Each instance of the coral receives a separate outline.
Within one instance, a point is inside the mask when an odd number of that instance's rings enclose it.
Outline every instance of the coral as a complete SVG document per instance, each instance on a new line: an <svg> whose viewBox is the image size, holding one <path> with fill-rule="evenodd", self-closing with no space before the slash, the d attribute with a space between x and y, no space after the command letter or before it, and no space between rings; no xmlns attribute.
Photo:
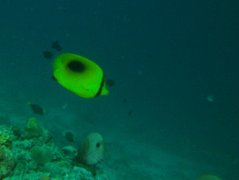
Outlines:
<svg viewBox="0 0 239 180"><path fill-rule="evenodd" d="M70 174L71 173L72 165L71 161L65 160L63 159L61 160L49 162L44 165L44 169L45 171L50 173L52 176L57 177L63 177L67 174Z"/></svg>
<svg viewBox="0 0 239 180"><path fill-rule="evenodd" d="M74 135L72 132L65 132L64 136L67 141L72 143L73 141L74 143L74 138L75 140Z"/></svg>
<svg viewBox="0 0 239 180"><path fill-rule="evenodd" d="M0 178L1 180L4 176L5 177L11 173L15 166L15 160L12 153L10 149L4 146L0 146Z"/></svg>
<svg viewBox="0 0 239 180"><path fill-rule="evenodd" d="M3 132L0 132L0 145L1 145L5 144L8 140L9 139L9 135Z"/></svg>
<svg viewBox="0 0 239 180"><path fill-rule="evenodd" d="M83 167L74 167L70 173L64 176L64 179L71 179L88 180L107 180L111 179L104 173L100 173L96 175L98 176L93 175L92 172Z"/></svg>
<svg viewBox="0 0 239 180"><path fill-rule="evenodd" d="M50 180L50 176L48 175L44 175L40 177L40 180Z"/></svg>
<svg viewBox="0 0 239 180"><path fill-rule="evenodd" d="M43 131L43 130L39 125L38 120L34 117L32 117L28 119L25 129L23 137L27 139L38 137L40 137L42 135Z"/></svg>
<svg viewBox="0 0 239 180"><path fill-rule="evenodd" d="M51 161L53 158L53 154L52 149L48 146L35 146L31 149L30 154L32 158L36 163L41 165Z"/></svg>
<svg viewBox="0 0 239 180"><path fill-rule="evenodd" d="M13 134L16 138L21 138L22 133L21 129L14 125L12 125L11 128L11 130Z"/></svg>
<svg viewBox="0 0 239 180"><path fill-rule="evenodd" d="M72 160L77 156L77 149L75 147L71 146L64 146L62 149L63 152L65 156Z"/></svg>
<svg viewBox="0 0 239 180"><path fill-rule="evenodd" d="M73 179L88 180L95 180L95 178L90 171L86 170L85 168L79 167L74 167L70 174L66 175L65 178L66 179Z"/></svg>
<svg viewBox="0 0 239 180"><path fill-rule="evenodd" d="M81 144L78 151L78 155L77 158L79 162L88 165L95 165L101 161L102 160L103 160L105 152L105 146L103 138L101 134L97 133L90 133L86 138Z"/></svg>
<svg viewBox="0 0 239 180"><path fill-rule="evenodd" d="M0 138L2 138L0 146L0 179L8 180L17 179L23 179L27 180L34 179L40 179L44 180L51 179L71 179L94 180L103 180L111 179L107 177L105 172L101 171L99 161L103 159L104 151L104 144L102 136L97 133L90 134L82 143L81 149L79 152L74 146L70 145L60 148L54 144L52 137L47 130L39 126L37 119L33 118L30 118L27 123L24 129L8 127L0 127ZM76 163L76 156L79 156L84 164ZM25 135L19 135L21 131ZM9 146L9 142L11 142L11 146Z"/></svg>
<svg viewBox="0 0 239 180"><path fill-rule="evenodd" d="M0 129L0 146L4 145L8 146L10 144L13 137L13 135L10 130L3 126L1 126Z"/></svg>
<svg viewBox="0 0 239 180"><path fill-rule="evenodd" d="M26 126L27 129L30 129L39 128L39 124L37 119L34 117L32 117L28 119Z"/></svg>

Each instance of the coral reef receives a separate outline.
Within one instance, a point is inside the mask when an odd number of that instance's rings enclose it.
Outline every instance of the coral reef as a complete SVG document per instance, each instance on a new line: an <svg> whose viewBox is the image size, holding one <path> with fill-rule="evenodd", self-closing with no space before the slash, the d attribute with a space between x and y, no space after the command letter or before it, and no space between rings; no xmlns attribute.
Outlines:
<svg viewBox="0 0 239 180"><path fill-rule="evenodd" d="M24 133L23 137L24 135L24 138L28 139L35 138L42 136L43 130L40 126L36 118L34 117L32 117L28 119L25 129Z"/></svg>
<svg viewBox="0 0 239 180"><path fill-rule="evenodd" d="M31 158L38 164L43 165L46 163L51 162L49 161L53 160L54 152L51 150L54 149L50 146L46 145L41 146L37 145L33 147L32 148L30 151Z"/></svg>
<svg viewBox="0 0 239 180"><path fill-rule="evenodd" d="M0 179L2 179L4 177L8 176L15 167L16 163L15 159L14 159L12 151L10 149L3 145L4 146L0 146Z"/></svg>
<svg viewBox="0 0 239 180"><path fill-rule="evenodd" d="M5 146L9 144L11 141L11 137L12 139L13 135L10 129L7 128L3 126L1 126L0 129L0 146L5 145Z"/></svg>
<svg viewBox="0 0 239 180"><path fill-rule="evenodd" d="M79 155L76 147L69 145L62 148L58 147L53 141L53 139L49 131L39 125L39 121L34 117L27 120L25 128L21 129L13 126L0 126L0 179L8 180L17 179L22 179L26 180L37 179L43 180L66 179L103 180L109 179L108 176L104 171L103 165L97 163L104 157L97 151L93 152L92 144L96 147L103 144L103 140L102 136L96 133L87 137L83 144L84 146L80 148L81 151L88 152L79 157L85 157L85 161L81 163L76 161ZM91 163L95 165L89 168ZM89 143L87 146L85 142ZM92 159L89 157L92 156Z"/></svg>

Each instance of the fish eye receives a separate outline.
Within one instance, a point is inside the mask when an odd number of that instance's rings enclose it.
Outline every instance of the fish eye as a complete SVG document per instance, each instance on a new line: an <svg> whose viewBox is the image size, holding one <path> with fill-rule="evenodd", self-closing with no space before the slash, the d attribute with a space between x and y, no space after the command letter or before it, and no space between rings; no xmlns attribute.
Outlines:
<svg viewBox="0 0 239 180"><path fill-rule="evenodd" d="M99 148L101 144L100 143L99 141L97 144L96 142L96 147Z"/></svg>

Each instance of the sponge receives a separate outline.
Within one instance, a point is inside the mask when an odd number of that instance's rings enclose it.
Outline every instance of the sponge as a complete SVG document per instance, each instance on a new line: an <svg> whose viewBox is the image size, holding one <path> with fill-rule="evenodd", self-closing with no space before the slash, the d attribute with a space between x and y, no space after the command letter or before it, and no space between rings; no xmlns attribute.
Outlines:
<svg viewBox="0 0 239 180"><path fill-rule="evenodd" d="M78 151L78 158L79 162L84 164L87 165L95 165L99 163L99 162L103 160L105 153L105 146L103 138L101 134L94 132L95 133L90 133L81 144Z"/></svg>

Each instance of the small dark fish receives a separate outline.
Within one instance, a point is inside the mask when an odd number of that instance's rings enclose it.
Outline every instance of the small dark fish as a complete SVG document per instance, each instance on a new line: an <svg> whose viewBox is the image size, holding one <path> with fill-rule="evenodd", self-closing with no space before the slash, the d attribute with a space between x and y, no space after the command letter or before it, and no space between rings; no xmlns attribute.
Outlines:
<svg viewBox="0 0 239 180"><path fill-rule="evenodd" d="M69 142L74 142L74 134L71 132L65 132L64 137L65 135L66 140Z"/></svg>
<svg viewBox="0 0 239 180"><path fill-rule="evenodd" d="M131 117L133 113L133 110L129 110L128 112L128 116Z"/></svg>
<svg viewBox="0 0 239 180"><path fill-rule="evenodd" d="M106 80L106 85L109 87L111 87L115 85L115 81L111 79L107 79L109 80Z"/></svg>
<svg viewBox="0 0 239 180"><path fill-rule="evenodd" d="M44 115L45 114L45 110L39 105L37 104L29 103L30 108L32 109L33 113L40 115Z"/></svg>
<svg viewBox="0 0 239 180"><path fill-rule="evenodd" d="M20 138L22 135L23 134L20 128L14 125L11 127L11 131L13 132L14 136L17 136L15 137Z"/></svg>
<svg viewBox="0 0 239 180"><path fill-rule="evenodd" d="M49 51L43 51L43 54L44 58L48 59L52 59L53 57L53 53Z"/></svg>
<svg viewBox="0 0 239 180"><path fill-rule="evenodd" d="M52 79L55 81L57 81L57 80L54 75L52 75Z"/></svg>
<svg viewBox="0 0 239 180"><path fill-rule="evenodd" d="M52 44L52 48L58 51L61 51L62 49L62 48L58 41L54 41Z"/></svg>
<svg viewBox="0 0 239 180"><path fill-rule="evenodd" d="M124 98L123 101L123 103L127 103L128 102L127 98Z"/></svg>

